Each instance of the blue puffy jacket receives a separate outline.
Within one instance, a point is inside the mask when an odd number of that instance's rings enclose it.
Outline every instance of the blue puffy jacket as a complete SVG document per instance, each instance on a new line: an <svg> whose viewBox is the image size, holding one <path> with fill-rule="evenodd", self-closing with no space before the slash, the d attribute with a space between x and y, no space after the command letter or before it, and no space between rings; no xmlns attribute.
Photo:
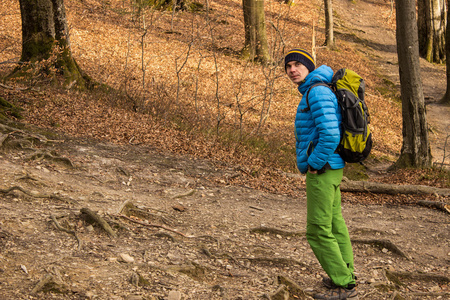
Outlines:
<svg viewBox="0 0 450 300"><path fill-rule="evenodd" d="M298 90L303 96L298 106L295 121L296 146L297 166L301 173L307 173L308 165L315 169L320 170L328 163L331 169L339 169L344 167L345 163L341 157L335 151L340 141L342 115L335 95L330 88L323 86L317 86L311 89L308 96L310 110L303 112L301 111L307 107L306 98L307 91L315 84L320 82L327 83L331 82L333 74L333 70L328 66L322 65L313 71L306 77L304 82L299 85Z"/></svg>

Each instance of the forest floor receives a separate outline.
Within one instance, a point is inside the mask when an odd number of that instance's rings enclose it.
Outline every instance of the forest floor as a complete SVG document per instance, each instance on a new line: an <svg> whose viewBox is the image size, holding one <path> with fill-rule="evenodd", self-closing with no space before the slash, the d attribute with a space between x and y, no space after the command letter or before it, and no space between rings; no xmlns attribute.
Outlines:
<svg viewBox="0 0 450 300"><path fill-rule="evenodd" d="M312 294L323 289L320 283L323 273L305 238L306 200L303 189L297 196L270 193L241 185L228 184L231 179L243 173L238 167L197 158L169 153L161 153L143 145L121 145L73 137L27 125L8 123L0 126L12 139L4 140L0 163L0 299L243 299L283 299L289 292L289 299L310 299ZM448 196L431 195L375 195L343 193L343 212L353 241L358 282L359 299L449 299L450 221L448 213L410 204L419 199L429 199L449 203ZM399 84L394 32L373 17L378 6L376 2L339 0L334 2L339 17L351 13L361 18L340 17L338 32L351 32L348 37L367 41L366 45L354 44L379 63L380 68L394 83ZM448 132L449 109L436 103L445 90L445 68L423 63L424 91L429 103L427 107L434 134L432 138L433 154L438 157L441 141ZM111 226L103 229L99 221L92 221L88 216L92 212ZM404 181L400 174L397 178L385 178L391 183ZM377 198L396 198L377 205ZM14 147L14 142L20 142L22 147ZM377 169L376 177L385 174ZM363 203L360 199L373 199Z"/></svg>

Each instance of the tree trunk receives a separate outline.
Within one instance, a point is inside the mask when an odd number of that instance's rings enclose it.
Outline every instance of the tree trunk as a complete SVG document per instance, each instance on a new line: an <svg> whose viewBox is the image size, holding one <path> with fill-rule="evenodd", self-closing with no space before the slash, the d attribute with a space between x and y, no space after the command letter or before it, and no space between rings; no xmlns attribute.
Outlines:
<svg viewBox="0 0 450 300"><path fill-rule="evenodd" d="M441 103L446 104L450 104L450 34L447 34L446 35L446 42L445 46L446 54L446 75L447 83L446 92L444 96L441 100ZM450 17L448 13L447 15L447 22L446 27L447 25L446 33L450 33Z"/></svg>
<svg viewBox="0 0 450 300"><path fill-rule="evenodd" d="M445 59L445 39L446 33L447 11L446 2L441 0L418 0L418 22L419 48L420 57L423 57L430 62L442 63Z"/></svg>
<svg viewBox="0 0 450 300"><path fill-rule="evenodd" d="M399 71L401 87L402 112L403 124L403 142L400 156L398 160L395 164L395 167L431 167L431 150L428 138L428 132L422 83L420 75L420 66L418 44L418 38L415 1L411 0L396 0L397 19L396 30L398 61L399 61Z"/></svg>
<svg viewBox="0 0 450 300"><path fill-rule="evenodd" d="M334 47L334 34L333 21L333 17L332 0L324 0L325 20L325 45L330 48Z"/></svg>
<svg viewBox="0 0 450 300"><path fill-rule="evenodd" d="M29 68L31 63L35 67L39 65L41 71L50 74L52 69L56 68L58 74L52 74L53 75L64 74L64 86L76 84L80 87L85 87L88 77L84 75L75 61L72 57L64 4L63 0L19 0L22 20L22 48L21 61L25 68ZM15 70L15 76L20 75L19 70ZM35 63L40 62L40 64Z"/></svg>
<svg viewBox="0 0 450 300"><path fill-rule="evenodd" d="M264 0L243 0L243 7L245 31L245 44L241 55L246 59L254 60L262 63L266 63L270 61L265 23Z"/></svg>

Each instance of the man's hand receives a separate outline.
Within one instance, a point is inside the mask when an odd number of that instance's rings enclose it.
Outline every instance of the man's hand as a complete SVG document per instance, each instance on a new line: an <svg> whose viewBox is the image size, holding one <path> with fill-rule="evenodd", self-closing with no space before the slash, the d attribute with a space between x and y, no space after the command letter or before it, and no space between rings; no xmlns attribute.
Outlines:
<svg viewBox="0 0 450 300"><path fill-rule="evenodd" d="M308 164L308 172L312 174L317 174L318 171L310 166Z"/></svg>

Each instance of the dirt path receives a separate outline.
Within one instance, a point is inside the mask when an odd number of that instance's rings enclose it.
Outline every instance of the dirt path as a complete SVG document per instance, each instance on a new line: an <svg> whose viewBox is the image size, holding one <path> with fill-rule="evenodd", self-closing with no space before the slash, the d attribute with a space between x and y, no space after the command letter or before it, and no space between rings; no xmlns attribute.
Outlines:
<svg viewBox="0 0 450 300"><path fill-rule="evenodd" d="M184 299L267 299L263 295L272 295L280 286L275 279L281 274L293 279L308 295L321 289L319 282L322 272L304 236L306 205L304 197L296 199L281 195L270 194L244 187L219 184L236 173L233 169L217 169L211 162L164 154L159 154L143 147L118 146L65 139L63 143L39 145L40 150L54 155L30 160L34 153L30 150L8 150L0 156L1 189L18 186L23 189L0 194L0 299L168 299L169 292L182 294ZM343 211L354 243L360 299L391 299L394 291L404 295L423 294L422 299L444 299L450 292L448 278L442 276L449 273L449 257L450 223L447 215L439 211L415 207L400 207L353 205L346 203L352 195L344 195ZM111 238L96 223L92 224L80 213L81 208L88 208L96 212L111 224L117 238ZM135 223L118 216L120 209L128 200L141 210L131 214ZM396 286L388 272L407 272L411 278L401 276L397 279L408 286ZM30 293L46 275L51 275L52 281L43 287L44 292ZM64 227L75 232L78 236L57 229L51 215ZM69 158L75 167L69 167L55 156Z"/></svg>
<svg viewBox="0 0 450 300"><path fill-rule="evenodd" d="M400 84L396 43L395 32L389 24L395 23L395 15L385 14L379 9L384 6L384 11L391 6L390 1L374 1L366 0L358 1L336 0L333 3L338 15L338 23L342 25L337 27L336 31L342 31L357 36L359 40L365 41L365 46L360 43L355 43L355 47L360 48L362 52L367 54L372 60L377 62L380 73L389 77L392 82L396 84L398 88ZM446 74L445 65L434 65L421 58L421 71L424 95L427 106L427 119L430 129L430 140L433 158L433 162L443 163L445 140L450 133L450 106L444 106L437 103L445 94L446 86ZM447 150L445 162L448 166L450 164L449 147L447 144Z"/></svg>

